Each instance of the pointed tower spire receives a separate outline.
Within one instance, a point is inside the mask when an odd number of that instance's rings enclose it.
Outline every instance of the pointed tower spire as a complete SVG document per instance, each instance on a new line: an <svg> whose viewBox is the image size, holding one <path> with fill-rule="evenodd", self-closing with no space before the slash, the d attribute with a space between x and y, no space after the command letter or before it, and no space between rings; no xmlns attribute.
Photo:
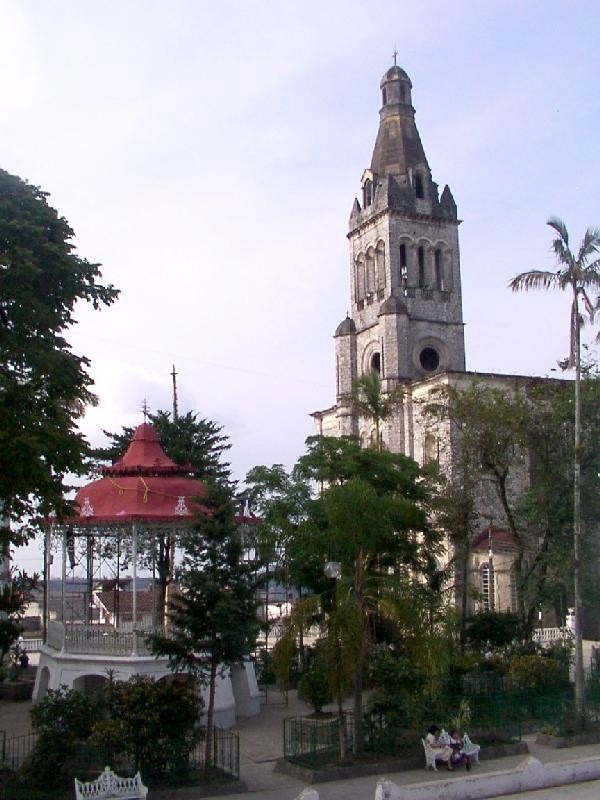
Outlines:
<svg viewBox="0 0 600 800"><path fill-rule="evenodd" d="M415 169L420 169L429 173L429 167L414 119L415 112L412 103L412 83L406 72L395 64L381 78L380 86L382 94L382 107L380 111L380 125L371 162L371 171L378 176L391 175L396 177L408 175Z"/></svg>

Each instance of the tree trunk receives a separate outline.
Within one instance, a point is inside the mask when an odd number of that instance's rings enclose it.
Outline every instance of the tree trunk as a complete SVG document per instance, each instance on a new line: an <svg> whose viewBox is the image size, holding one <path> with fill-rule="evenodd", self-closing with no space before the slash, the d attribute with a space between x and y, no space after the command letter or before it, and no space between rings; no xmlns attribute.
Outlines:
<svg viewBox="0 0 600 800"><path fill-rule="evenodd" d="M364 749L364 740L362 714L363 706L362 701L363 681L363 677L366 643L366 635L363 604L362 589L362 577L363 561L362 550L360 550L355 564L354 590L357 603L358 603L363 624L358 656L354 674L354 754L361 755Z"/></svg>
<svg viewBox="0 0 600 800"><path fill-rule="evenodd" d="M573 536L574 558L575 648L574 656L575 678L575 699L578 716L582 719L585 712L585 683L583 663L582 632L582 609L580 559L581 520L581 430L582 426L581 413L581 368L580 345L580 324L576 288L574 301L575 309L575 366L576 370L575 383L575 420L574 443L574 525Z"/></svg>
<svg viewBox="0 0 600 800"><path fill-rule="evenodd" d="M216 686L217 660L215 654L211 658L211 662L209 684L209 699L207 713L205 752L205 762L204 767L205 773L209 773L212 763L212 746L214 734L214 705Z"/></svg>
<svg viewBox="0 0 600 800"><path fill-rule="evenodd" d="M343 762L346 756L345 727L345 722L343 709L342 702L342 698L338 696L338 715L339 737L340 759Z"/></svg>

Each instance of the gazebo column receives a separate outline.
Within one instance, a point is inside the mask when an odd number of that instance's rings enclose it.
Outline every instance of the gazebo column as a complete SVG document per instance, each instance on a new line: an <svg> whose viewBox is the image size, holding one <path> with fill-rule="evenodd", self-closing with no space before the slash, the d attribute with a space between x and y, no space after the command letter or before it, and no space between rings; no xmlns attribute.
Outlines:
<svg viewBox="0 0 600 800"><path fill-rule="evenodd" d="M67 535L66 530L63 530L62 537L62 555L61 578L61 620L64 627L66 624L66 570L67 548Z"/></svg>
<svg viewBox="0 0 600 800"><path fill-rule="evenodd" d="M137 536L137 526L135 520L132 523L132 540L133 562L133 586L132 609L132 656L138 656L136 625L137 617L137 547L138 543Z"/></svg>

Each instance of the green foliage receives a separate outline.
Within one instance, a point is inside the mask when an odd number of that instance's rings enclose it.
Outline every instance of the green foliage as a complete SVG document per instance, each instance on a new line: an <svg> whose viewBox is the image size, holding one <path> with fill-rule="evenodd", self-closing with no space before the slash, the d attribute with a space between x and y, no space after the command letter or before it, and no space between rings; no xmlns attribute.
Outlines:
<svg viewBox="0 0 600 800"><path fill-rule="evenodd" d="M125 772L141 771L144 780L153 783L168 780L174 782L183 780L189 772L189 756L198 738L196 728L202 706L192 683L177 680L156 682L146 676L137 676L126 682L115 682L111 679L104 687L91 694L66 689L50 690L44 698L32 708L32 726L38 737L28 765L28 773L36 785L54 788L72 782L73 775L82 769L94 768L101 769L107 764Z"/></svg>
<svg viewBox="0 0 600 800"><path fill-rule="evenodd" d="M303 673L298 684L298 693L300 698L304 700L312 707L314 712L318 714L322 711L323 706L332 701L332 695L328 683L328 677L324 669L318 663Z"/></svg>
<svg viewBox="0 0 600 800"><path fill-rule="evenodd" d="M193 529L180 537L184 553L179 579L180 591L170 602L169 615L171 624L168 636L155 635L148 638L154 653L168 656L170 670L192 674L208 687L207 734L205 745L205 769L209 772L213 757L212 748L214 701L218 671L239 661L255 648L259 627L256 611L256 573L254 565L245 560L240 531L235 518L236 508L232 488L225 483L212 483L203 504L203 508Z"/></svg>
<svg viewBox="0 0 600 800"><path fill-rule="evenodd" d="M568 670L566 673L563 665L555 659L536 655L519 656L512 660L508 672L514 686L519 688L536 690L551 687L556 688L568 684Z"/></svg>
<svg viewBox="0 0 600 800"><path fill-rule="evenodd" d="M135 770L140 769L146 780L153 783L167 779L179 782L187 777L190 767L189 755L198 739L195 727L199 718L200 704L193 682L182 680L162 680L156 682L145 676L136 676L127 682L111 682L105 692L104 718L94 724L89 741L92 746L100 749L108 746L115 755L127 755Z"/></svg>
<svg viewBox="0 0 600 800"><path fill-rule="evenodd" d="M406 600L410 595L413 606L421 597L422 577L427 580L426 592L433 592L433 579L436 572L435 556L440 544L440 535L427 524L428 486L416 462L402 455L361 448L357 440L328 437L312 437L307 440L307 453L301 457L290 476L279 467L255 469L249 477L251 491L262 501L261 511L288 559L302 566L302 585L318 593L312 605L303 600L291 621L289 635L295 639L309 620L321 626L322 665L332 694L339 702L353 684L355 709L362 708L362 684L377 618L390 618L395 603L385 604L384 599L397 594L401 583ZM326 562L340 562L340 575L335 584L323 574ZM355 711L355 749L361 751L361 711ZM321 489L316 497L310 491L315 485Z"/></svg>
<svg viewBox="0 0 600 800"><path fill-rule="evenodd" d="M567 382L532 380L517 387L514 394L474 383L464 390L446 386L432 398L425 409L433 424L449 423L453 442L451 475L434 504L440 523L448 529L454 545L459 568L462 572L463 606L465 611L469 577L462 569L468 562L472 538L490 521L480 519L473 501L492 490L504 513L493 525L509 530L515 547L515 570L518 610L523 622L530 628L540 605L553 606L562 614L572 595L573 546L572 537L573 511L573 485L572 464L574 456L572 436L574 421L573 386ZM585 495L584 512L593 531L592 519L598 512L599 470L597 440L600 433L600 384L591 372L590 377L582 383L585 409L583 434L582 489ZM589 536L589 547L593 549L594 537Z"/></svg>
<svg viewBox="0 0 600 800"><path fill-rule="evenodd" d="M54 788L64 783L70 776L67 772L67 766L70 760L74 758L81 745L89 739L95 722L101 717L102 701L100 695L89 695L62 687L57 690L49 690L45 697L32 707L31 714L32 729L37 733L37 739L30 759L29 770L35 785Z"/></svg>
<svg viewBox="0 0 600 800"><path fill-rule="evenodd" d="M111 304L119 294L113 287L101 285L99 266L77 256L72 241L74 235L66 220L47 204L47 193L0 169L0 496L3 502L3 515L14 520L29 514L65 513L68 509L63 478L66 473L83 474L88 446L77 425L86 404L95 403L87 358L74 354L63 334L74 322L74 309L78 299L91 303L95 309ZM20 544L24 534L14 532L8 538Z"/></svg>
<svg viewBox="0 0 600 800"><path fill-rule="evenodd" d="M9 581L0 586L0 667L7 654L22 632L22 627L20 621L23 615L25 608L31 597L31 593L38 581L38 576L29 577L23 571L11 573Z"/></svg>
<svg viewBox="0 0 600 800"><path fill-rule="evenodd" d="M407 722L412 719L415 706L422 693L424 686L424 675L415 663L405 655L398 654L386 647L378 651L374 657L371 668L371 681L373 685L373 691L370 706L374 712L393 712L403 717Z"/></svg>
<svg viewBox="0 0 600 800"><path fill-rule="evenodd" d="M156 654L167 655L172 669L197 675L202 681L207 682L213 663L229 665L239 661L254 648L259 626L256 614L255 572L253 566L244 560L240 533L235 519L236 507L231 489L225 484L210 484L207 497L202 501L205 511L201 513L196 524L182 539L184 553L179 579L181 590L172 601L169 612L172 627L169 637L154 636L150 640Z"/></svg>
<svg viewBox="0 0 600 800"><path fill-rule="evenodd" d="M379 452L384 448L381 434L381 424L387 420L398 408L403 402L405 393L403 387L396 387L392 392L384 392L379 372L375 369L361 375L354 381L351 400L354 406L360 415L372 421L375 426L375 441L370 443Z"/></svg>
<svg viewBox="0 0 600 800"><path fill-rule="evenodd" d="M466 632L466 639L470 646L477 652L492 652L505 649L523 636L523 628L521 620L518 614L509 612L501 612L488 611L479 613L467 619Z"/></svg>
<svg viewBox="0 0 600 800"><path fill-rule="evenodd" d="M469 701L464 697L460 702L458 709L454 715L449 718L448 723L448 732L458 731L462 735L470 724L472 716L471 707Z"/></svg>
<svg viewBox="0 0 600 800"><path fill-rule="evenodd" d="M282 689L287 689L290 684L293 665L297 652L295 636L288 632L283 635L275 644L271 652L273 670L278 686Z"/></svg>

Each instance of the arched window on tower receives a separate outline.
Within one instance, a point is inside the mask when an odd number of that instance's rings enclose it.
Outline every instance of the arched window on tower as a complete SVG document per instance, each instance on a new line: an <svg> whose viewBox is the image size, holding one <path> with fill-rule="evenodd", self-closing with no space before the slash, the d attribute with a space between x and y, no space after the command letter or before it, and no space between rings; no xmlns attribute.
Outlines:
<svg viewBox="0 0 600 800"><path fill-rule="evenodd" d="M419 246L417 251L418 271L418 288L425 288L425 254L423 246Z"/></svg>
<svg viewBox="0 0 600 800"><path fill-rule="evenodd" d="M379 352L376 352L372 355L370 365L371 371L376 372L379 374L381 373L381 357Z"/></svg>
<svg viewBox="0 0 600 800"><path fill-rule="evenodd" d="M404 84L400 82L400 88L399 86L400 92L400 101L402 102L406 102L406 88Z"/></svg>
<svg viewBox="0 0 600 800"><path fill-rule="evenodd" d="M364 182L363 189L363 209L371 205L373 200L373 185L372 180L368 179Z"/></svg>
<svg viewBox="0 0 600 800"><path fill-rule="evenodd" d="M437 289L441 291L445 288L444 284L443 265L442 252L439 248L435 250L435 275L436 285Z"/></svg>
<svg viewBox="0 0 600 800"><path fill-rule="evenodd" d="M382 99L383 105L385 105L387 101L387 95L385 86L382 90Z"/></svg>
<svg viewBox="0 0 600 800"><path fill-rule="evenodd" d="M424 189L423 182L421 174L417 172L414 177L414 181L415 193L416 197L421 199L424 198Z"/></svg>
<svg viewBox="0 0 600 800"><path fill-rule="evenodd" d="M401 282L403 286L406 286L408 282L407 257L407 249L406 244L402 243L399 250L400 262L400 272Z"/></svg>
<svg viewBox="0 0 600 800"><path fill-rule="evenodd" d="M355 279L356 283L356 297L357 303L364 301L365 295L365 264L363 255L359 255L356 260L356 275Z"/></svg>
<svg viewBox="0 0 600 800"><path fill-rule="evenodd" d="M371 301L375 291L375 258L372 246L367 252L366 259L366 295L367 301Z"/></svg>
<svg viewBox="0 0 600 800"><path fill-rule="evenodd" d="M386 283L385 256L385 244L381 241L377 243L375 254L376 262L377 284L377 290L384 290Z"/></svg>

